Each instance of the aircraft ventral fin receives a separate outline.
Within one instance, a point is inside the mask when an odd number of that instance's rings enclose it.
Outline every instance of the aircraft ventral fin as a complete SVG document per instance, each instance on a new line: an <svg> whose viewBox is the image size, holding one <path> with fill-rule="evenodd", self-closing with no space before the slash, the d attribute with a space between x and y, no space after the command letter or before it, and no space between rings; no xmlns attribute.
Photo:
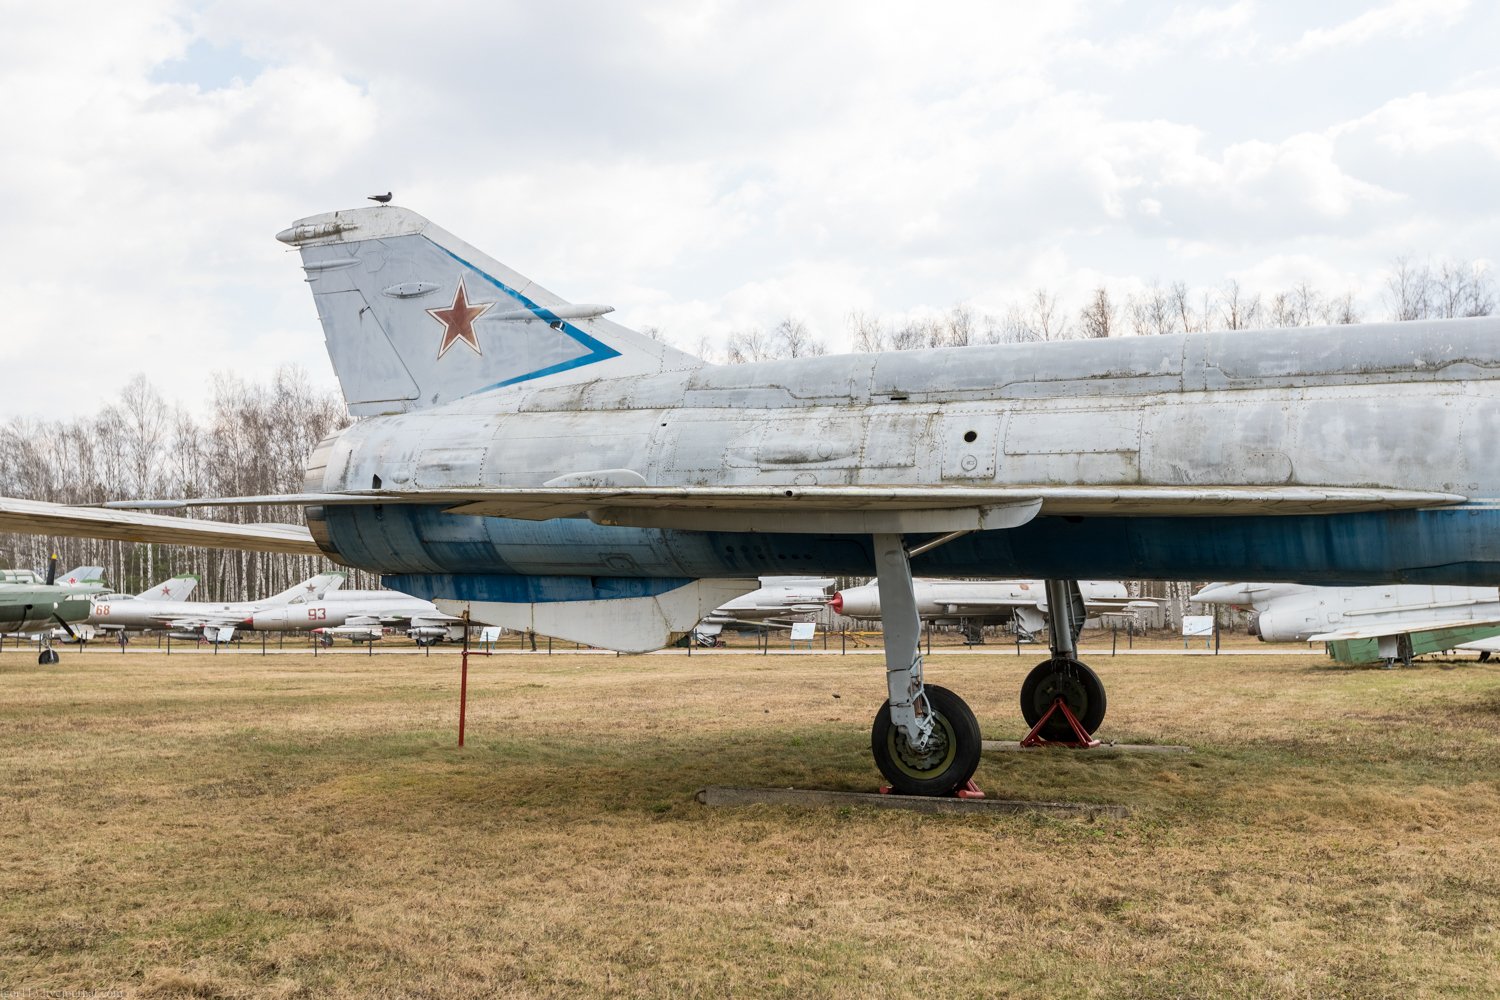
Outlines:
<svg viewBox="0 0 1500 1000"><path fill-rule="evenodd" d="M359 504L442 504L450 513L535 520L584 515L600 524L710 531L719 530L801 532L912 532L1001 529L1020 526L1036 516L1245 516L1331 514L1446 506L1466 502L1462 495L1437 492L1345 487L1198 487L979 486L891 487L848 486L602 487L548 486L289 494L276 496L112 503L113 508L173 509L191 506L267 504L336 505Z"/></svg>

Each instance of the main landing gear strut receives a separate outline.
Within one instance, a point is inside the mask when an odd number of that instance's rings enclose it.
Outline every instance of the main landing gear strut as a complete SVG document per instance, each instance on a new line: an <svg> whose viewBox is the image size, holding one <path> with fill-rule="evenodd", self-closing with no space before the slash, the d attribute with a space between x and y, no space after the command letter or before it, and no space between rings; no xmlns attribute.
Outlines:
<svg viewBox="0 0 1500 1000"><path fill-rule="evenodd" d="M874 718L870 744L877 767L896 793L932 796L950 795L969 785L980 759L981 733L973 712L959 696L945 688L924 684L920 639L920 624L907 550L899 533L874 535L879 592L883 619L888 698ZM1029 743L1092 746L1091 735L1103 721L1106 705L1104 687L1097 675L1077 658L1077 640L1086 614L1077 581L1047 580L1046 585L1050 623L1050 657L1031 671L1021 688L1022 715L1032 730Z"/></svg>
<svg viewBox="0 0 1500 1000"><path fill-rule="evenodd" d="M879 592L883 620L888 699L875 716L870 740L876 765L896 793L933 796L947 795L967 785L980 761L981 736L976 717L961 697L942 687L924 685L920 638L921 628L907 553L900 534L878 534L874 536Z"/></svg>
<svg viewBox="0 0 1500 1000"><path fill-rule="evenodd" d="M1095 672L1077 658L1077 642L1085 617L1085 608L1077 581L1048 579L1045 583L1049 615L1050 657L1032 670L1023 683L1020 698L1023 717L1032 731L1027 740L1028 744L1092 745L1088 739L1103 721L1106 709L1104 686Z"/></svg>

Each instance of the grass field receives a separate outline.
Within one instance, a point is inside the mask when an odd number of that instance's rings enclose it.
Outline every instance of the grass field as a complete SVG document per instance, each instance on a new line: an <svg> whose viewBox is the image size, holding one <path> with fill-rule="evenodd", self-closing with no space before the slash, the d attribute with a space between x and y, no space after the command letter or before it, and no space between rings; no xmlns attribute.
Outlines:
<svg viewBox="0 0 1500 1000"><path fill-rule="evenodd" d="M1340 669L1317 657L1094 657L1111 697L1102 736L1123 742L1188 743L1193 755L1133 755L1115 751L987 754L977 778L992 797L1125 803L1135 811L1125 820L931 816L849 809L704 809L692 797L706 783L870 790L878 781L865 744L885 680L875 656L497 656L471 665L468 748L455 749L457 656L113 655L100 649L42 668L26 650L0 656L0 997L712 996L1429 997L1500 995L1500 671L1472 661L1393 671ZM991 739L1021 736L1015 691L1035 655L934 656L928 677L968 697Z"/></svg>

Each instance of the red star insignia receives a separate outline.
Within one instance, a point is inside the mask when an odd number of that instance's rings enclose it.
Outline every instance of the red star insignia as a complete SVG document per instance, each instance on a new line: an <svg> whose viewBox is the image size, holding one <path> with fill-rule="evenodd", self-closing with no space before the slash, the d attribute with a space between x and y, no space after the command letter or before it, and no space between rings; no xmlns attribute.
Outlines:
<svg viewBox="0 0 1500 1000"><path fill-rule="evenodd" d="M469 305L464 279L460 277L452 305L444 309L431 309L425 310L445 327L437 355L439 359L457 342L463 341L477 354L482 354L473 327L473 322L492 307L494 302Z"/></svg>
<svg viewBox="0 0 1500 1000"><path fill-rule="evenodd" d="M161 589L161 593L165 596L170 595L170 588L165 585Z"/></svg>

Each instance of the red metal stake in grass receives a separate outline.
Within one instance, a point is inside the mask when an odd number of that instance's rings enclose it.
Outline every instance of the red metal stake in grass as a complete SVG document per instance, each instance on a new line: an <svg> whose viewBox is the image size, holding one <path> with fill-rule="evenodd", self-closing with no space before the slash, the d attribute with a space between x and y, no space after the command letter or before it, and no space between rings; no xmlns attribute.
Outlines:
<svg viewBox="0 0 1500 1000"><path fill-rule="evenodd" d="M466 694L469 650L465 648L461 655L461 675L460 706L458 726L458 745L460 749L464 747L466 711ZM467 629L466 631L466 647L467 645Z"/></svg>

